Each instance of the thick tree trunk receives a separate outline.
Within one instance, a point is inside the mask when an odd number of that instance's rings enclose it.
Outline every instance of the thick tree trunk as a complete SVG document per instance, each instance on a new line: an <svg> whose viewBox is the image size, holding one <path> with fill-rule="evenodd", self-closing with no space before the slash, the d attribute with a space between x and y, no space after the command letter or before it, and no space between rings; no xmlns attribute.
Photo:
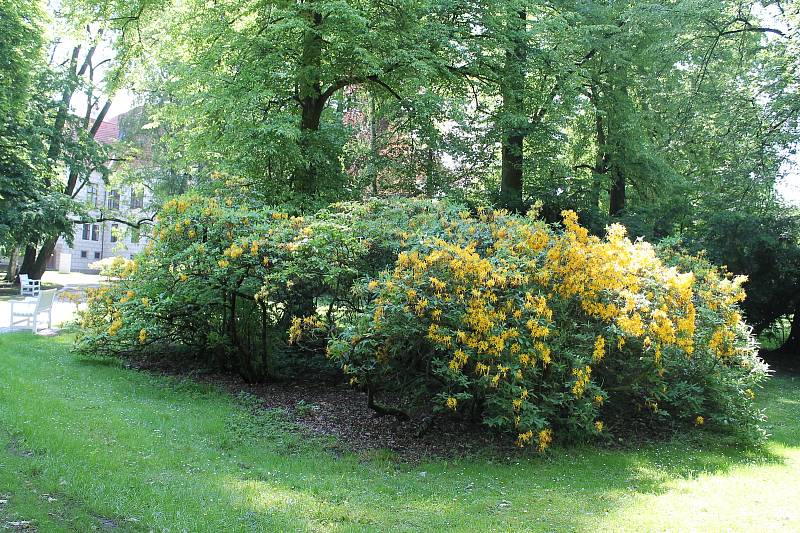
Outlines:
<svg viewBox="0 0 800 533"><path fill-rule="evenodd" d="M609 155L607 149L606 128L602 113L599 107L599 97L597 85L593 84L590 88L589 95L592 103L595 109L595 121L596 149L595 164L593 170L590 201L593 208L599 209L600 205L600 195L605 177L608 173L609 167Z"/></svg>
<svg viewBox="0 0 800 533"><path fill-rule="evenodd" d="M53 238L49 238L40 249L32 266L28 273L29 277L32 279L41 279L54 252L58 237Z"/></svg>
<svg viewBox="0 0 800 533"><path fill-rule="evenodd" d="M618 215L625 209L626 195L626 184L624 176L622 174L616 173L610 190L609 215L613 217Z"/></svg>
<svg viewBox="0 0 800 533"><path fill-rule="evenodd" d="M301 66L298 75L298 94L301 105L301 118L300 123L301 137L300 142L301 160L295 170L294 188L297 193L312 195L317 192L318 182L318 173L317 162L312 155L318 153L316 146L325 99L322 94L321 71L321 60L322 48L324 43L321 30L323 19L322 14L310 8L306 14L308 26L304 32L302 45Z"/></svg>
<svg viewBox="0 0 800 533"><path fill-rule="evenodd" d="M602 115L596 110L595 114L597 151L596 155L595 168L593 173L592 194L592 202L594 208L598 208L600 204L600 192L602 188L602 182L604 177L608 171L608 155L606 149L606 138Z"/></svg>
<svg viewBox="0 0 800 533"><path fill-rule="evenodd" d="M789 334L783 345L776 350L779 352L800 356L800 302L795 307Z"/></svg>
<svg viewBox="0 0 800 533"><path fill-rule="evenodd" d="M511 36L511 43L506 52L506 63L501 84L503 126L501 156L500 204L511 211L522 210L524 177L523 173L524 159L524 141L527 134L528 118L526 114L524 101L527 47L526 24L527 14L525 10L520 10L509 18L509 29Z"/></svg>
<svg viewBox="0 0 800 533"><path fill-rule="evenodd" d="M30 244L26 246L25 251L23 258L22 264L20 266L19 273L24 274L29 274L33 268L36 259L37 251L37 244Z"/></svg>
<svg viewBox="0 0 800 533"><path fill-rule="evenodd" d="M501 185L501 202L504 207L512 211L519 211L522 207L523 175L523 168L524 160L523 151L524 135L508 135L502 144Z"/></svg>

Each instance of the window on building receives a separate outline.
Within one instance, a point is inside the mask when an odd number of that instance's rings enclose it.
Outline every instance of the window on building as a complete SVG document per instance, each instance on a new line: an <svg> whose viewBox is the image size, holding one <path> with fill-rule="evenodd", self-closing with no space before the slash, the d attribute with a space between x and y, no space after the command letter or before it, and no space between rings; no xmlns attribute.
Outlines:
<svg viewBox="0 0 800 533"><path fill-rule="evenodd" d="M131 198L130 207L133 209L139 209L143 208L144 200L144 191L137 191L131 188Z"/></svg>
<svg viewBox="0 0 800 533"><path fill-rule="evenodd" d="M82 239L84 240L88 240L90 239L91 225L89 224L83 224L82 235Z"/></svg>
<svg viewBox="0 0 800 533"><path fill-rule="evenodd" d="M109 190L108 196L107 207L110 209L120 209L120 194L118 190Z"/></svg>
<svg viewBox="0 0 800 533"><path fill-rule="evenodd" d="M94 254L94 258L96 259L100 259L101 257L101 252L95 252Z"/></svg>
<svg viewBox="0 0 800 533"><path fill-rule="evenodd" d="M83 250L82 252L81 250L80 257L83 258L87 258L88 254L87 251Z"/></svg>
<svg viewBox="0 0 800 533"><path fill-rule="evenodd" d="M91 240L94 241L98 241L99 239L99 226L98 224L94 224L92 225L91 234Z"/></svg>
<svg viewBox="0 0 800 533"><path fill-rule="evenodd" d="M111 227L110 241L113 242L117 242L118 238L119 225L117 224L112 224Z"/></svg>
<svg viewBox="0 0 800 533"><path fill-rule="evenodd" d="M89 184L87 187L87 192L86 194L87 202L90 206L95 207L97 206L98 190L96 185Z"/></svg>
<svg viewBox="0 0 800 533"><path fill-rule="evenodd" d="M133 244L138 244L140 241L141 236L140 229L138 228L133 228L131 229L130 242Z"/></svg>

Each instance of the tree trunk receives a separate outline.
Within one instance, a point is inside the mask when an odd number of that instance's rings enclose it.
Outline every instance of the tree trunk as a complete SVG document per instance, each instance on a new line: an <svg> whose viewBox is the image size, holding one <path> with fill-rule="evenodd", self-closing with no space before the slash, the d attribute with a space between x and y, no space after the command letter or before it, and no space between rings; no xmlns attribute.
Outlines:
<svg viewBox="0 0 800 533"><path fill-rule="evenodd" d="M368 168L373 196L377 196L379 192L378 183L377 161L378 155L377 134L378 124L376 98L374 94L370 93L370 116L369 120L370 138L370 160Z"/></svg>
<svg viewBox="0 0 800 533"><path fill-rule="evenodd" d="M800 302L795 307L788 337L784 343L777 351L783 353L792 354L800 356Z"/></svg>
<svg viewBox="0 0 800 533"><path fill-rule="evenodd" d="M32 266L27 273L31 279L41 279L54 252L58 237L57 235L55 238L48 238L40 249Z"/></svg>
<svg viewBox="0 0 800 533"><path fill-rule="evenodd" d="M516 212L522 208L523 170L524 159L523 152L524 135L508 135L504 140L502 147L501 182L501 203L505 208Z"/></svg>
<svg viewBox="0 0 800 533"><path fill-rule="evenodd" d="M6 274L6 282L12 283L16 280L18 273L18 263L19 249L16 245L9 251L9 263Z"/></svg>
<svg viewBox="0 0 800 533"><path fill-rule="evenodd" d="M617 174L614 178L610 192L609 213L610 216L617 216L625 209L626 193L626 183L623 175Z"/></svg>
<svg viewBox="0 0 800 533"><path fill-rule="evenodd" d="M19 273L24 274L29 274L32 269L36 259L37 251L37 243L35 243L26 245L22 263L19 270Z"/></svg>
<svg viewBox="0 0 800 533"><path fill-rule="evenodd" d="M318 180L318 173L317 162L313 156L319 154L316 146L325 99L322 94L321 73L321 55L324 42L321 31L321 27L323 20L322 14L312 8L305 13L309 27L305 29L303 36L301 64L298 76L298 95L301 105L301 118L300 123L301 137L300 141L301 159L295 170L294 190L298 193L312 195L317 192Z"/></svg>
<svg viewBox="0 0 800 533"><path fill-rule="evenodd" d="M503 207L512 211L518 211L522 209L523 190L524 140L527 134L528 118L525 112L524 102L527 48L526 23L527 13L524 9L510 16L508 29L512 39L506 51L506 62L501 83L502 109L502 129L500 202Z"/></svg>
<svg viewBox="0 0 800 533"><path fill-rule="evenodd" d="M426 161L425 194L427 198L432 198L436 191L437 180L435 174L435 162L436 164L435 151L430 147L427 148Z"/></svg>
<svg viewBox="0 0 800 533"><path fill-rule="evenodd" d="M593 174L592 193L592 202L594 208L599 208L600 202L600 191L602 188L602 182L604 177L608 171L608 154L606 150L606 139L604 126L602 116L599 111L596 111L596 132L597 150L595 166Z"/></svg>
<svg viewBox="0 0 800 533"><path fill-rule="evenodd" d="M589 93L590 99L595 109L595 121L596 151L595 164L593 169L591 194L590 201L593 208L599 209L600 205L600 194L603 182L609 170L609 155L607 149L606 131L602 113L599 106L599 97L597 85L593 84L590 88Z"/></svg>

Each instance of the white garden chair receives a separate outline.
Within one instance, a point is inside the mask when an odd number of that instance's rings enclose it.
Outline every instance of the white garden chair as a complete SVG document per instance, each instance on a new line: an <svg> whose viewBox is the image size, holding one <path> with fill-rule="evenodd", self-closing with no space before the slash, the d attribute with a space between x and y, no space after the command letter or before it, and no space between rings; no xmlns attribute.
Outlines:
<svg viewBox="0 0 800 533"><path fill-rule="evenodd" d="M52 328L52 311L57 289L43 290L39 293L37 298L27 298L24 300L11 301L11 312L10 327L13 328L18 325L23 325L26 327L30 327L35 334L38 328L38 317L46 312L48 316L48 328ZM19 317L19 320L15 321L15 317Z"/></svg>
<svg viewBox="0 0 800 533"><path fill-rule="evenodd" d="M41 288L40 280L35 280L29 279L28 274L19 274L20 284L20 295L25 296L38 296Z"/></svg>

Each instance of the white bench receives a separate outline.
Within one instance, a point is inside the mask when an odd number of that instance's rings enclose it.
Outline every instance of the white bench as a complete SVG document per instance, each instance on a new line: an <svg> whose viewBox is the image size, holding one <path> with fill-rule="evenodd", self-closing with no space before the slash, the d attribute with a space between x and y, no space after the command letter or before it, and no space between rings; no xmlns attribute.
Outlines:
<svg viewBox="0 0 800 533"><path fill-rule="evenodd" d="M20 295L25 296L38 296L41 288L40 280L35 280L29 279L28 274L19 274L20 284Z"/></svg>
<svg viewBox="0 0 800 533"><path fill-rule="evenodd" d="M48 313L48 328L52 328L52 311L57 289L43 290L39 293L37 298L27 298L24 300L11 301L11 313L10 326L12 329L17 325L23 325L31 328L35 334L38 328L38 318L41 314ZM15 317L20 318L15 323ZM21 311L19 307L25 307Z"/></svg>

